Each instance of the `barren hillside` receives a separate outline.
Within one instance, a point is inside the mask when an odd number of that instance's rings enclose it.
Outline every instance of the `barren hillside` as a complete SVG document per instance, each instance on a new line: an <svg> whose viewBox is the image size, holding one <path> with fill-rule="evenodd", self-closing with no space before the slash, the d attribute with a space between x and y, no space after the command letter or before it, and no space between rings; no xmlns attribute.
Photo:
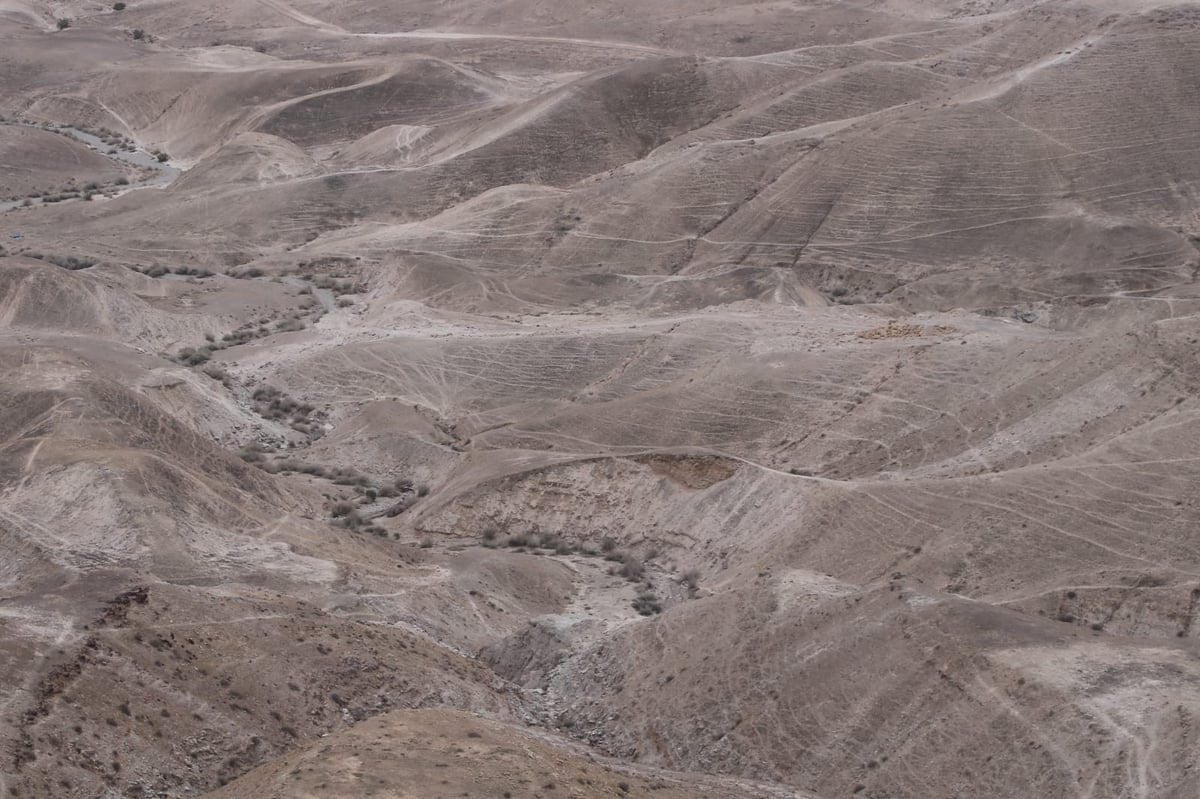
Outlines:
<svg viewBox="0 0 1200 799"><path fill-rule="evenodd" d="M0 0L0 610L0 795L17 798L566 797L1190 799L1200 793L1200 491L1200 5L1120 0L857 0L850 2L291 0Z"/></svg>

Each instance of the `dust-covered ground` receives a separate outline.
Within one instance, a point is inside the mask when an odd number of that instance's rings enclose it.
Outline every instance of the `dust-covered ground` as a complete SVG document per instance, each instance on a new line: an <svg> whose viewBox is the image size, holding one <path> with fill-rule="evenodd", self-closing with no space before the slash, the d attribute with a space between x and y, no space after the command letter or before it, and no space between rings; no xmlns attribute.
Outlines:
<svg viewBox="0 0 1200 799"><path fill-rule="evenodd" d="M1145 2L894 0L839 2L230 0L0 1L0 793L7 797L575 797L1191 799L1200 791L1200 628L1200 397L1200 5Z"/></svg>

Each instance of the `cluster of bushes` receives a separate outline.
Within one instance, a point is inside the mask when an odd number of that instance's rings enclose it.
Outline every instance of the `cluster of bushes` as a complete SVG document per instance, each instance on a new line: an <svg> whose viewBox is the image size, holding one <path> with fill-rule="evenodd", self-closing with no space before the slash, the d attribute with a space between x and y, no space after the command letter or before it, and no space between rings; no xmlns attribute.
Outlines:
<svg viewBox="0 0 1200 799"><path fill-rule="evenodd" d="M302 279L310 279L312 270L323 269L329 270L340 268L344 270L353 267L357 265L357 259L345 256L331 256L318 257L306 262L302 261L297 264L297 268L303 273L310 273L306 275L302 274Z"/></svg>
<svg viewBox="0 0 1200 799"><path fill-rule="evenodd" d="M394 493L382 494L380 496L399 497L398 501L389 506L385 513L389 517L394 517L400 515L414 505L418 498L426 496L429 490L427 486L415 484L411 479L401 478L394 482L390 489Z"/></svg>
<svg viewBox="0 0 1200 799"><path fill-rule="evenodd" d="M29 202L25 205L31 205L33 200L40 198L43 203L50 204L80 199L89 200L101 189L98 183L90 182L81 187L69 186L58 191L34 191L29 193L26 198Z"/></svg>
<svg viewBox="0 0 1200 799"><path fill-rule="evenodd" d="M189 276L201 279L212 277L215 274L211 270L187 266L182 266L171 268L158 264L154 264L141 268L135 268L135 270L149 277L158 278L168 274L173 274L183 276Z"/></svg>
<svg viewBox="0 0 1200 799"><path fill-rule="evenodd" d="M313 287L329 291L336 295L361 293L365 288L360 281L353 277L350 270L357 266L356 259L340 256L329 256L306 262L297 263L300 279L310 283ZM326 274L316 274L317 269L326 270Z"/></svg>
<svg viewBox="0 0 1200 799"><path fill-rule="evenodd" d="M294 429L307 435L320 434L320 421L324 415L311 404L295 400L274 386L262 385L252 393L252 409L265 419L276 421L285 421Z"/></svg>
<svg viewBox="0 0 1200 799"><path fill-rule="evenodd" d="M197 366L207 363L213 353L231 347L241 345L258 338L264 337L276 332L285 332L297 329L303 329L304 325L301 314L295 314L290 318L276 322L273 330L265 325L270 321L265 318L245 323L233 332L223 335L219 341L211 334L206 335L207 343L199 347L185 347L180 349L175 357L176 362L189 366ZM199 273L203 270L198 270L194 273L199 277L206 276Z"/></svg>
<svg viewBox="0 0 1200 799"><path fill-rule="evenodd" d="M534 550L548 550L560 555L574 554L575 548L556 534L547 532L537 534L520 533L509 536L506 542L507 546L521 550L528 548ZM495 540L494 528L486 528L483 534L486 546Z"/></svg>
<svg viewBox="0 0 1200 799"><path fill-rule="evenodd" d="M400 478L390 483L379 485L366 476L351 468L326 466L284 458L270 458L271 450L259 444L250 444L238 452L241 459L271 474L303 474L328 480L334 484L352 489L357 495L357 507L350 498L343 496L336 499L331 507L331 518L344 526L357 529L365 523L365 519L359 510L359 506L375 504L381 499L400 498L397 502L381 512L377 510L374 515L394 516L415 504L417 498L428 494L428 488L406 478ZM374 525L363 528L368 532L383 534L384 530Z"/></svg>
<svg viewBox="0 0 1200 799"><path fill-rule="evenodd" d="M338 280L326 275L313 277L311 276L303 278L310 282L317 288L331 291L333 294L338 295L359 293L360 289L356 283L350 280Z"/></svg>
<svg viewBox="0 0 1200 799"><path fill-rule="evenodd" d="M663 608L656 595L650 591L642 591L632 603L633 608L642 616L648 616L657 614L661 612Z"/></svg>
<svg viewBox="0 0 1200 799"><path fill-rule="evenodd" d="M115 149L119 149L132 152L137 150L136 142L132 139L125 135L107 128L91 128L80 125L75 125L76 129L94 136L99 139L105 144Z"/></svg>
<svg viewBox="0 0 1200 799"><path fill-rule="evenodd" d="M423 486L415 486L411 480L402 478L389 485L377 488L368 481L355 482L354 489L360 493L359 506L372 504L382 497L392 497L401 496L400 500L386 509L382 514L392 518L415 504L417 497L426 495L429 491ZM331 508L331 517L338 523L350 529L358 529L381 536L386 536L386 529L374 524L368 524L360 509L348 500L340 499L335 502ZM379 516L377 511L373 516Z"/></svg>
<svg viewBox="0 0 1200 799"><path fill-rule="evenodd" d="M528 550L535 552L550 550L559 555L578 553L591 557L602 555L605 560L614 564L609 570L609 574L618 575L633 583L643 582L642 589L632 603L634 609L640 614L646 616L660 613L663 607L646 575L645 562L653 560L658 556L658 550L652 547L644 553L644 558L630 551L619 549L615 538L605 537L601 542L601 552L585 546L575 548L555 533L516 533L503 539L502 544L522 552ZM482 545L491 548L501 545L501 535L498 527L489 524L483 527L480 536ZM689 598L695 597L699 587L700 573L694 569L680 575L679 582L686 588Z"/></svg>
<svg viewBox="0 0 1200 799"><path fill-rule="evenodd" d="M343 485L358 485L371 482L366 478L360 476L353 470L308 463L289 459L280 459L268 460L267 456L272 451L257 444L251 444L241 450L239 456L244 460L271 474L304 474L330 480Z"/></svg>
<svg viewBox="0 0 1200 799"><path fill-rule="evenodd" d="M65 256L49 256L46 260L51 263L62 268L74 271L90 268L98 263L98 259L87 257Z"/></svg>
<svg viewBox="0 0 1200 799"><path fill-rule="evenodd" d="M557 236L562 236L571 231L583 220L576 209L567 209L558 216L554 224L553 231Z"/></svg>
<svg viewBox="0 0 1200 799"><path fill-rule="evenodd" d="M602 540L600 553L586 546L576 548L557 534L548 532L531 532L510 534L503 542L505 546L519 550L548 550L560 555L567 555L577 553L591 557L602 555L606 560L617 564L610 569L610 573L617 574L632 582L637 582L645 577L645 568L643 559L634 553L618 549L616 540L608 536ZM482 544L487 547L497 547L499 540L499 531L493 524L484 527L481 533ZM646 554L646 559L652 560L657 554L657 550L651 548Z"/></svg>
<svg viewBox="0 0 1200 799"><path fill-rule="evenodd" d="M203 365L210 360L212 352L212 348L208 347L195 348L191 347L184 347L179 350L175 358L177 362L183 365L191 367Z"/></svg>
<svg viewBox="0 0 1200 799"><path fill-rule="evenodd" d="M104 195L109 195L108 187L92 180L81 186L75 186L71 180L64 188L42 190L35 189L26 194L22 205L29 208L36 199L45 204L54 204L74 200L80 200L91 201L97 194ZM120 177L113 181L113 186L124 186L129 184L128 178ZM18 199L14 195L13 200Z"/></svg>
<svg viewBox="0 0 1200 799"><path fill-rule="evenodd" d="M98 259L87 257L47 255L37 252L24 252L23 255L30 258L44 261L64 269L75 271L89 268L95 266L99 263Z"/></svg>
<svg viewBox="0 0 1200 799"><path fill-rule="evenodd" d="M215 364L207 364L203 370L204 374L213 379L218 381L227 389L232 387L232 378L224 368Z"/></svg>

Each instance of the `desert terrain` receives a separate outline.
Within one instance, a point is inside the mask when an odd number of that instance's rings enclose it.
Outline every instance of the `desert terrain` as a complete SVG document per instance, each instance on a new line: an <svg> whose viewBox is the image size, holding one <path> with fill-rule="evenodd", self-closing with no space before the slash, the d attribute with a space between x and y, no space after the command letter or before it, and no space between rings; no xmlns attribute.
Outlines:
<svg viewBox="0 0 1200 799"><path fill-rule="evenodd" d="M1200 5L1140 0L496 0L51 0L0 0L0 793L15 799L201 798L762 799L1193 799L1200 791Z"/></svg>

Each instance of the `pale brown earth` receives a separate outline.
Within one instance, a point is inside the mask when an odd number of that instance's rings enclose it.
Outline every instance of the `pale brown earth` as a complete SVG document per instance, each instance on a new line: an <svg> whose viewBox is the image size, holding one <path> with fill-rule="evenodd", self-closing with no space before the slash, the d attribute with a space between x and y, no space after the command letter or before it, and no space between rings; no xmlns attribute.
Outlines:
<svg viewBox="0 0 1200 799"><path fill-rule="evenodd" d="M1116 0L701 1L133 0L120 12L106 2L0 0L0 797L35 797L673 797L1190 799L1200 793L1200 453L1200 5Z"/></svg>

